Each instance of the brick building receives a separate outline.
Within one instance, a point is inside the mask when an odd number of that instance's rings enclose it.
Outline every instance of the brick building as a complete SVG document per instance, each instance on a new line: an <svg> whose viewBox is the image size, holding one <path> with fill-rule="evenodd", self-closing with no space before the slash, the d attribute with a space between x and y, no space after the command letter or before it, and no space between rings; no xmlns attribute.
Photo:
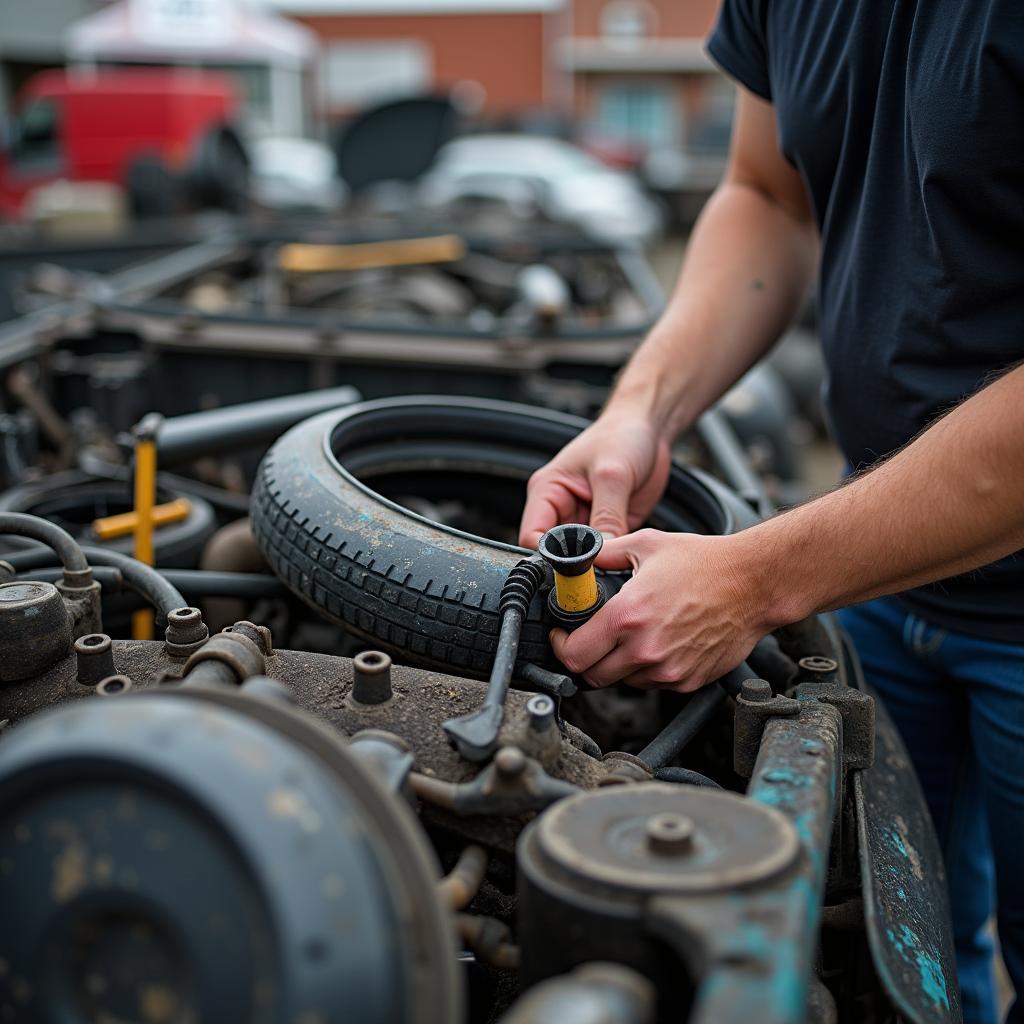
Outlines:
<svg viewBox="0 0 1024 1024"><path fill-rule="evenodd" d="M570 101L566 76L557 66L555 47L570 29L568 0L270 0L271 6L311 27L321 38L320 96L323 114L344 114L379 100L435 90L446 90L462 83L477 92L488 115L499 116L525 110L565 107Z"/></svg>
<svg viewBox="0 0 1024 1024"><path fill-rule="evenodd" d="M311 27L321 38L320 108L328 116L343 115L378 100L465 84L481 98L485 117L544 111L573 117L588 136L629 144L642 151L720 145L728 126L732 94L703 53L703 41L713 21L719 0L268 0L271 6Z"/></svg>
<svg viewBox="0 0 1024 1024"><path fill-rule="evenodd" d="M732 87L717 73L702 47L716 15L719 0L573 0L571 34L559 44L558 67L572 79L574 113L579 120L605 136L622 139L644 149L673 148L721 149L726 144L733 97Z"/></svg>

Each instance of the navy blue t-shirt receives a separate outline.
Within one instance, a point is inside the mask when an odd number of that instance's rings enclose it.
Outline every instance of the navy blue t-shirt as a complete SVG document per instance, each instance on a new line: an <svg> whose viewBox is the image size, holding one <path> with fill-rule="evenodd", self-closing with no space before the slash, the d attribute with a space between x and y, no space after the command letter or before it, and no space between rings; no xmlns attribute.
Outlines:
<svg viewBox="0 0 1024 1024"><path fill-rule="evenodd" d="M828 370L827 404L834 434L847 461L859 469L898 449L1000 371L1024 358L1024 0L726 0L707 46L711 56L742 85L775 105L781 150L803 177L823 239L818 311ZM992 566L901 596L914 610L940 625L985 637L1024 644L1024 552L1020 553Z"/></svg>

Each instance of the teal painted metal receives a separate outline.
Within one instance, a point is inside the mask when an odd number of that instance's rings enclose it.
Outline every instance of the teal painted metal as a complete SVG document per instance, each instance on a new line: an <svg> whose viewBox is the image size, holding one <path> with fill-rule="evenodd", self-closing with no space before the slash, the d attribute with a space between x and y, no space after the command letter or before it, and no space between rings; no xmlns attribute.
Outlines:
<svg viewBox="0 0 1024 1024"><path fill-rule="evenodd" d="M772 719L766 723L756 766L747 794L753 800L782 814L793 825L799 839L799 855L789 867L754 890L734 891L698 907L675 901L656 901L651 911L662 935L699 935L703 944L695 976L700 978L690 1019L691 1024L719 1024L726 1020L755 1020L762 1024L801 1024L806 1017L809 988L813 970L829 854L838 805L842 761L841 716L836 708L808 699L798 717Z"/></svg>

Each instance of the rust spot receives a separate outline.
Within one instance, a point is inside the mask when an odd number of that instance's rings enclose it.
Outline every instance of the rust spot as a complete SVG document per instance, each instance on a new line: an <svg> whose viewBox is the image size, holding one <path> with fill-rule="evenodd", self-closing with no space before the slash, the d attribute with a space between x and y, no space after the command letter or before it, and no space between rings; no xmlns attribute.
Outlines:
<svg viewBox="0 0 1024 1024"><path fill-rule="evenodd" d="M174 1018L177 1005L177 1000L173 991L166 986L150 985L142 988L139 1001L140 1019L145 1024L164 1024Z"/></svg>
<svg viewBox="0 0 1024 1024"><path fill-rule="evenodd" d="M322 823L319 813L310 805L301 791L285 787L275 787L267 796L267 809L272 817L282 820L293 820L307 833L312 833L320 830Z"/></svg>
<svg viewBox="0 0 1024 1024"><path fill-rule="evenodd" d="M59 903L67 902L80 892L85 887L88 877L88 855L83 843L75 841L66 845L53 861L54 874L51 889L53 899Z"/></svg>
<svg viewBox="0 0 1024 1024"><path fill-rule="evenodd" d="M904 819L898 815L893 819L907 857L910 862L913 876L922 882L924 878L920 857L916 849L912 844L910 840L908 827Z"/></svg>

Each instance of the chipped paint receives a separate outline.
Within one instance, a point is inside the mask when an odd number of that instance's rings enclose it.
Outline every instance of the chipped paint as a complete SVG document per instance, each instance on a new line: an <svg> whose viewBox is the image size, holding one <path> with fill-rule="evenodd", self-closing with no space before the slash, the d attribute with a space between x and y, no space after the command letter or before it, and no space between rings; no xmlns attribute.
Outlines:
<svg viewBox="0 0 1024 1024"><path fill-rule="evenodd" d="M947 1011L951 1008L944 975L940 962L929 952L921 948L917 937L908 925L902 924L898 935L893 929L887 929L887 935L892 946L905 962L916 967L922 991L933 1004L943 1006Z"/></svg>
<svg viewBox="0 0 1024 1024"><path fill-rule="evenodd" d="M77 840L66 844L53 861L53 877L51 885L51 895L55 902L62 903L72 900L86 885L88 880L88 853L84 844Z"/></svg>

